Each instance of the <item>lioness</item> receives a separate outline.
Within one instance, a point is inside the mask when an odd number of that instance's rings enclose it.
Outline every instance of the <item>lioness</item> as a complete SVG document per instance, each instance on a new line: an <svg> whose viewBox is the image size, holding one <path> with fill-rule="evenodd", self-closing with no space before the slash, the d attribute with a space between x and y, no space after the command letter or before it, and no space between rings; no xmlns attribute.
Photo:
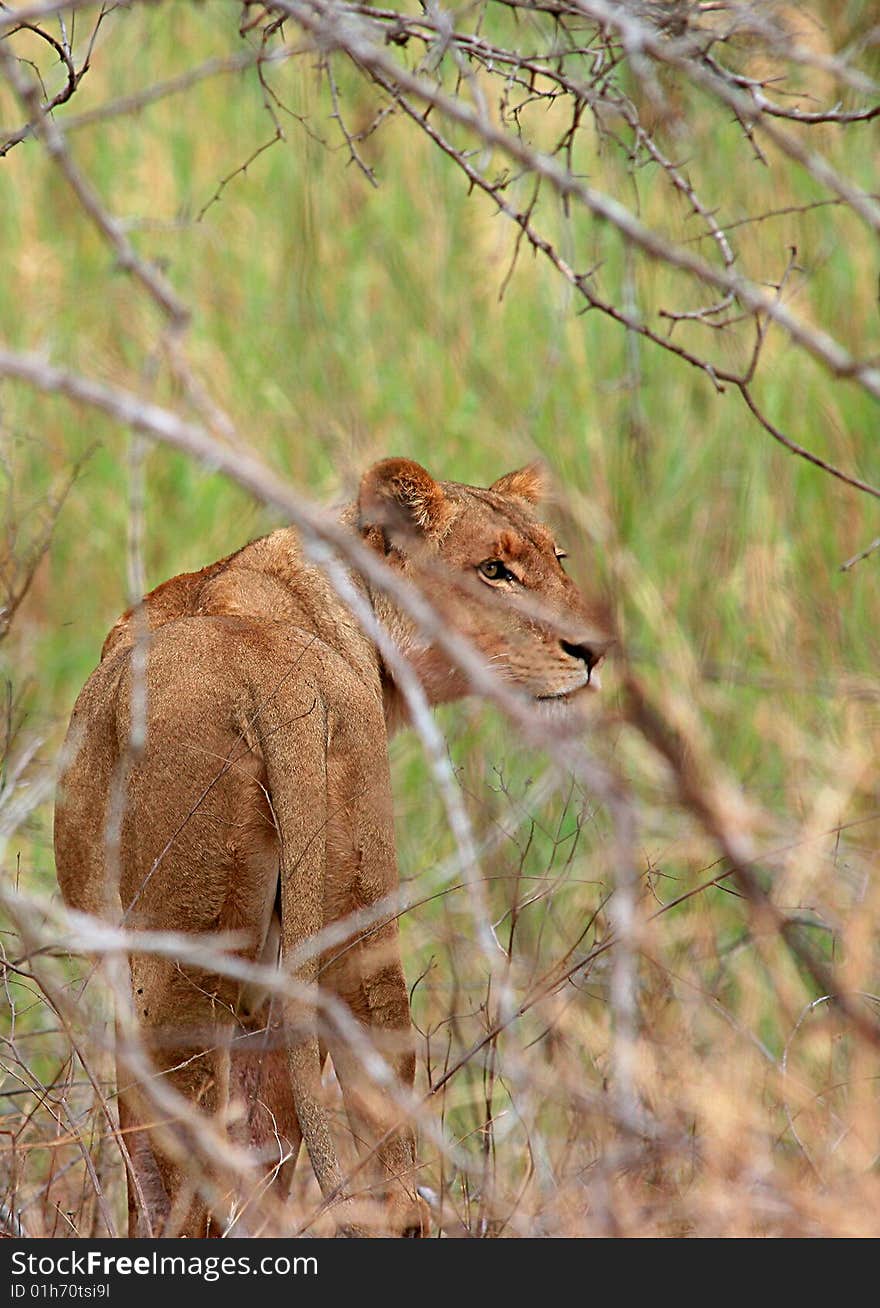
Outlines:
<svg viewBox="0 0 880 1308"><path fill-rule="evenodd" d="M284 959L324 926L381 900L398 886L386 737L406 716L402 696L373 642L289 528L276 531L216 563L163 583L116 623L74 709L55 813L55 848L59 882L66 904L139 927L200 933L237 932L246 958L270 960ZM486 490L434 479L415 462L388 458L369 469L341 520L396 571L422 587L448 628L468 638L504 678L537 699L568 700L588 688L609 640L603 622L566 575L552 533L534 517L542 476L535 466L509 473ZM248 1106L238 1132L259 1146L286 1135L294 1161L302 1138L325 1196L341 1193L342 1175L321 1103L321 1064L329 1049L355 1138L373 1156L377 1220L346 1217L347 1230L413 1235L425 1232L424 1206L416 1193L414 1139L390 1104L376 1107L353 1044L289 1011L281 1025L286 1050L257 1037L273 1025L264 1000L257 1009L243 986L173 959L136 954L130 963L133 1002L152 1063L184 1097L220 1119L234 1100ZM412 1087L415 1061L406 984L393 920L298 968L298 978L339 999L391 1062L402 1086ZM202 1236L223 1230L223 1219L187 1181L185 1157L120 1065L118 1113L137 1181L129 1187L129 1233ZM468 680L384 592L355 576L353 583L410 662L433 705L468 694ZM146 734L139 743L131 731L146 690ZM286 1194L292 1161L274 1181ZM148 650L139 673L135 650Z"/></svg>

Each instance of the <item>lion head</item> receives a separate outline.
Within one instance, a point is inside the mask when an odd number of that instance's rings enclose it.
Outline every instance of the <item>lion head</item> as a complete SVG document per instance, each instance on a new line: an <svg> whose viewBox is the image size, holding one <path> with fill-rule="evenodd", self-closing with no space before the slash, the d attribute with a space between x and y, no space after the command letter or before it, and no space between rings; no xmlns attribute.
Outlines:
<svg viewBox="0 0 880 1308"><path fill-rule="evenodd" d="M598 687L597 667L611 642L611 633L598 605L588 601L564 570L565 552L535 511L546 490L543 469L534 464L502 476L487 489L434 479L422 466L409 460L391 457L376 464L362 478L358 502L359 527L366 543L384 556L391 567L421 588L444 625L470 642L503 679L539 701L570 702L575 696ZM378 613L416 669L431 703L442 703L470 693L468 679L428 631L421 631L390 598L374 597Z"/></svg>

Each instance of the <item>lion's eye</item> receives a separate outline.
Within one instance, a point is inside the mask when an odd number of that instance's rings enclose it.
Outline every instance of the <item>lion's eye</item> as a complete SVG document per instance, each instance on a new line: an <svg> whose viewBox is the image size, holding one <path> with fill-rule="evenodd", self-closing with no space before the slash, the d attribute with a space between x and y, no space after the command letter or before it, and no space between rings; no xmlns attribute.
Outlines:
<svg viewBox="0 0 880 1308"><path fill-rule="evenodd" d="M488 580L493 581L508 580L512 579L512 575L505 565L499 559L488 559L479 564L478 569L482 576Z"/></svg>

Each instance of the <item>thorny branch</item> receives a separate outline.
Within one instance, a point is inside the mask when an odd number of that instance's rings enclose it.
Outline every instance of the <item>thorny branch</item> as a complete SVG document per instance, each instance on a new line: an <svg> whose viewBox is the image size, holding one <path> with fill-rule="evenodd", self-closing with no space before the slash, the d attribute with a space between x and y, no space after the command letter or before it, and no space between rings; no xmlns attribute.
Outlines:
<svg viewBox="0 0 880 1308"><path fill-rule="evenodd" d="M0 345L0 375L101 411L145 438L165 443L225 473L298 526L312 555L344 586L342 560L388 590L534 745L553 748L555 764L603 803L614 830L617 888L554 964L524 984L513 965L516 903L504 968L493 956L498 945L477 867L477 846L451 785L451 771L413 685L414 720L448 808L462 875L490 973L483 1034L432 1076L425 1101L442 1098L451 1081L489 1049L484 1110L483 1185L492 1155L498 1040L532 1011L586 980L611 955L609 999L615 1025L609 1099L601 1106L580 1088L567 1087L573 1101L605 1114L622 1136L642 1144L665 1135L639 1100L636 1050L640 1036L639 968L644 947L634 801L623 771L536 715L441 624L426 597L404 585L314 506L284 485L249 450L184 353L192 312L164 271L144 256L71 153L70 135L186 92L208 77L255 74L275 133L219 181L199 220L271 145L285 141L268 75L297 55L314 54L348 158L373 187L382 179L364 144L392 115L406 118L515 229L515 246L502 294L524 245L542 258L580 303L708 378L717 396L735 390L762 429L789 451L854 490L880 499L879 487L817 453L773 423L761 396L766 343L771 323L808 362L880 399L880 368L874 347L833 337L815 313L792 306L810 282L785 246L757 260L739 236L771 217L833 205L873 238L880 230L878 197L826 158L828 132L866 133L880 114L877 83L859 63L878 38L871 28L840 53L812 46L784 13L743 1L623 4L608 0L493 0L455 13L432 1L417 14L343 0L273 0L245 5L238 32L259 37L259 47L218 57L75 115L67 112L94 60L99 27L111 47L113 10L89 0L51 0L0 8L0 71L15 100L17 125L0 133L0 158L39 142L120 267L160 313L150 359L167 370L192 412L185 417L135 393ZM661 908L732 881L742 896L752 935L778 940L869 1046L880 1043L877 1019L840 985L834 968L803 941L802 919L784 911L758 876L754 846L727 814L722 772L627 670L623 694L627 723L667 766L680 802L710 837L725 863L716 876ZM808 188L808 202L727 218L682 145L687 115L696 106L725 126L733 119L760 167L792 169ZM183 1123L169 1131L179 1152L193 1151L197 1184L212 1201L219 1192L205 1160L218 1160L222 1183L256 1179L254 1162L158 1086L155 1109ZM663 303L652 307L664 328L626 298L595 254L596 223L663 272ZM641 212L639 186L642 175L657 179L685 208L690 226L682 238ZM340 81L346 62L380 97L370 128L357 130L345 112ZM632 192L609 194L588 182L592 150L616 151L625 163ZM505 1052L506 1092L524 1114L540 1077L515 1045ZM123 1014L120 1037L133 1076L149 1079L118 975L114 985ZM35 959L45 946L28 902L6 901ZM131 939L79 923L91 950L117 955L135 947ZM386 903L376 918L342 925L309 948L339 943L350 925L366 932L403 909ZM23 41L37 42L61 69L62 85L50 95L45 83L51 71L24 53ZM421 1119L442 1156L469 1172L452 1139ZM380 1059L350 1032L378 1086L395 1093ZM114 1225L87 1149L87 1169L107 1231ZM80 1054L107 1125L113 1122L97 1076ZM66 22L95 9L81 47ZM566 1032L564 1017L550 1008L541 1038ZM193 942L153 940L155 949L199 953ZM234 957L206 948L218 970L236 969ZM877 550L877 539L842 565L848 569ZM54 994L55 1009L69 1026L69 1004ZM419 1116L420 1104L400 1101L400 1115ZM485 1193L480 1202L479 1234L487 1233ZM693 305L694 287L711 294L710 303ZM284 26L298 28L300 41L289 44ZM757 46L766 67L743 55Z"/></svg>

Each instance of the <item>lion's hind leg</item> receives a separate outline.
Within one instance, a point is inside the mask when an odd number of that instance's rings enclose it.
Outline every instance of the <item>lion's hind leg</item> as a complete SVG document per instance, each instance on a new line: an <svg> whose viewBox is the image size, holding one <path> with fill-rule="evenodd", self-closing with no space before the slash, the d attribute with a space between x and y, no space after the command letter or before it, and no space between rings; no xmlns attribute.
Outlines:
<svg viewBox="0 0 880 1308"><path fill-rule="evenodd" d="M348 1202L322 1090L323 1055L318 1030L318 954L315 939L324 924L327 812L327 712L319 684L307 679L282 693L262 692L253 726L265 761L268 787L280 839L281 971L289 977L292 992L282 1007L287 1034L287 1059L293 1098L301 1135L324 1200L331 1206L341 1235L362 1235Z"/></svg>
<svg viewBox="0 0 880 1308"><path fill-rule="evenodd" d="M381 1234L418 1235L427 1233L427 1209L417 1194L415 1136L407 1117L407 1097L411 1094L415 1072L414 1042L407 987L401 960L398 927L393 915L398 881L389 773L385 751L377 764L375 739L381 739L382 721L375 709L363 706L364 722L355 714L334 715L328 756L327 911L330 920L361 912L367 921L330 964L321 982L346 1004L354 1020L350 1039L341 1030L331 1036L330 1049L352 1130L365 1158L358 1175L377 1199L374 1216ZM370 1074L371 1050L381 1055L391 1079L383 1084Z"/></svg>

